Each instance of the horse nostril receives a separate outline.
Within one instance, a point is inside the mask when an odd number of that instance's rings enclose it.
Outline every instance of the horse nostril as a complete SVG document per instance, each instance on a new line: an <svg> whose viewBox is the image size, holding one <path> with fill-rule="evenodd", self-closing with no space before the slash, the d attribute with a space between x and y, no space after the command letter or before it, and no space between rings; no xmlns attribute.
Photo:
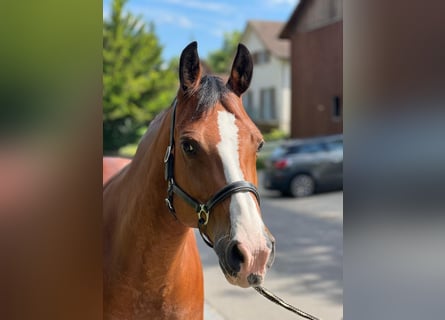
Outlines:
<svg viewBox="0 0 445 320"><path fill-rule="evenodd" d="M244 261L244 257L238 246L238 241L233 241L228 247L226 253L226 260L229 267L235 272L239 272L241 268L241 263L245 262Z"/></svg>
<svg viewBox="0 0 445 320"><path fill-rule="evenodd" d="M257 286L261 284L263 280L263 277L260 275L251 273L247 278L248 282L251 286Z"/></svg>

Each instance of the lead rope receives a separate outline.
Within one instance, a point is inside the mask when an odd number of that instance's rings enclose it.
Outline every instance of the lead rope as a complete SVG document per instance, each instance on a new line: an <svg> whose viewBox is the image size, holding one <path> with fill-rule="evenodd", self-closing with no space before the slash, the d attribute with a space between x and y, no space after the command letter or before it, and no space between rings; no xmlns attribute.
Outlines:
<svg viewBox="0 0 445 320"><path fill-rule="evenodd" d="M259 286L255 286L257 287L253 287L256 291L271 301L292 312L304 318L312 320L320 320L320 319L305 312L287 303L283 300L268 290L263 287Z"/></svg>

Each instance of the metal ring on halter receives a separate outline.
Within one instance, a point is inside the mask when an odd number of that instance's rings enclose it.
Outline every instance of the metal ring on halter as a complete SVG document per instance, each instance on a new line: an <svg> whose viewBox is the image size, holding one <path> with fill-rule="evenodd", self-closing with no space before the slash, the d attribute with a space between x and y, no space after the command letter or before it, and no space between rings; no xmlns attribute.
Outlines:
<svg viewBox="0 0 445 320"><path fill-rule="evenodd" d="M204 204L200 204L199 207L199 211L197 212L198 216L199 225L202 226L206 226L208 222L210 213L206 205Z"/></svg>

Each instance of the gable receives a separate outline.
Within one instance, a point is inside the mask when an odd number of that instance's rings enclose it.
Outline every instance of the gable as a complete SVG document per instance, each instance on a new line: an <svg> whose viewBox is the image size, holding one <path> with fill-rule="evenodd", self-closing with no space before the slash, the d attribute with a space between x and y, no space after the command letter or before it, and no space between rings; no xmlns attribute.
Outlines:
<svg viewBox="0 0 445 320"><path fill-rule="evenodd" d="M264 44L263 44L261 40L255 32L253 32L251 28L247 27L245 32L243 34L240 42L244 44L248 47L250 52L253 53L258 51L262 51L266 49Z"/></svg>
<svg viewBox="0 0 445 320"><path fill-rule="evenodd" d="M284 24L285 23L277 21L255 20L249 20L240 40L245 43L251 51L268 51L273 56L280 59L289 59L290 51L290 45L288 41L279 38L279 34Z"/></svg>

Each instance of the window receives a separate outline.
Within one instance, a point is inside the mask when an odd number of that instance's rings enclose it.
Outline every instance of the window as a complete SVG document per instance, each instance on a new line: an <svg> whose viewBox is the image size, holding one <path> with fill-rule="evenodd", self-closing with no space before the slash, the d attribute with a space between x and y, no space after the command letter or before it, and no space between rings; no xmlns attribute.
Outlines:
<svg viewBox="0 0 445 320"><path fill-rule="evenodd" d="M276 120L275 94L275 89L273 88L269 88L267 89L261 89L260 94L260 119L263 120Z"/></svg>
<svg viewBox="0 0 445 320"><path fill-rule="evenodd" d="M265 64L269 62L270 60L270 55L269 51L265 50L264 51L260 51L256 52L252 55L253 57L253 63L256 64Z"/></svg>
<svg viewBox="0 0 445 320"><path fill-rule="evenodd" d="M341 140L337 140L333 141L327 142L325 146L328 151L344 150L343 149L343 141Z"/></svg>
<svg viewBox="0 0 445 320"><path fill-rule="evenodd" d="M339 96L335 96L333 99L332 112L332 119L336 121L341 120L342 114L342 102L340 97Z"/></svg>

